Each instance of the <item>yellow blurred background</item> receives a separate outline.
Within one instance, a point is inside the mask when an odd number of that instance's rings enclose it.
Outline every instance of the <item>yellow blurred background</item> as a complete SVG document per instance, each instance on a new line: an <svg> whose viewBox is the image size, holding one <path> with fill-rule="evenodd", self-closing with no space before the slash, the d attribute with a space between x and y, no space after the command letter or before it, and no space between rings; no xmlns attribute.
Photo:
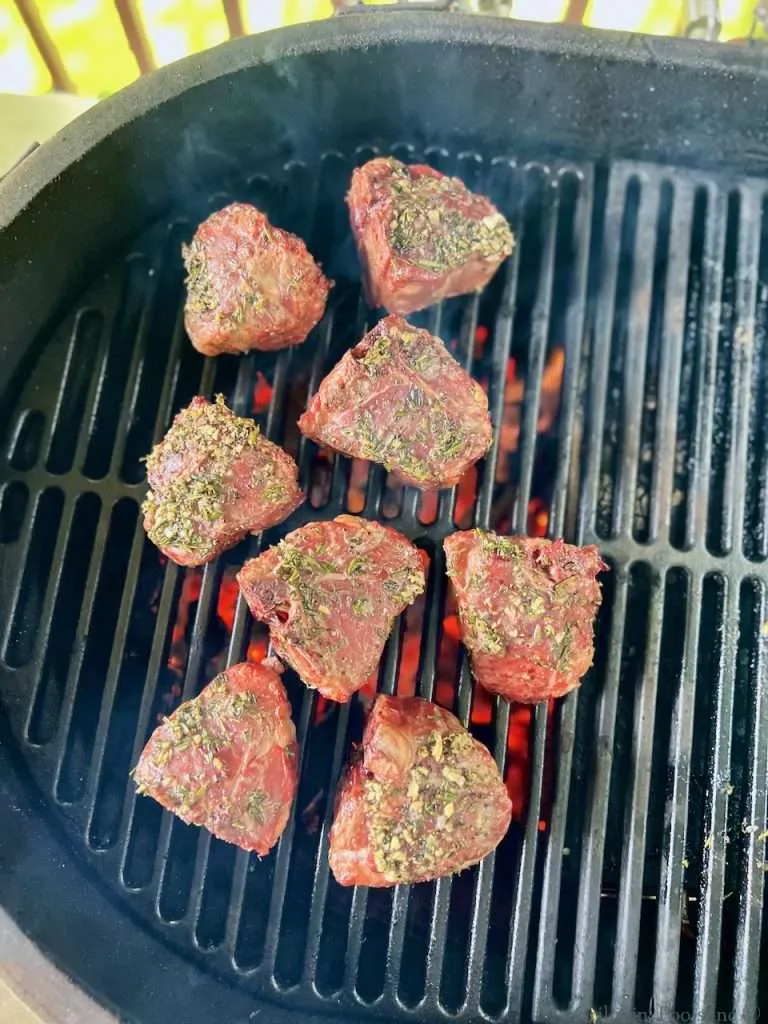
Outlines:
<svg viewBox="0 0 768 1024"><path fill-rule="evenodd" d="M55 89L100 98L113 92L148 70L222 42L231 36L330 17L332 10L331 0L0 0L0 92L39 94ZM686 31L688 0L589 0L581 6L583 22L592 27L671 35ZM755 0L721 0L722 39L743 38L752 31ZM513 0L512 15L518 19L551 22L564 20L574 7L573 0Z"/></svg>

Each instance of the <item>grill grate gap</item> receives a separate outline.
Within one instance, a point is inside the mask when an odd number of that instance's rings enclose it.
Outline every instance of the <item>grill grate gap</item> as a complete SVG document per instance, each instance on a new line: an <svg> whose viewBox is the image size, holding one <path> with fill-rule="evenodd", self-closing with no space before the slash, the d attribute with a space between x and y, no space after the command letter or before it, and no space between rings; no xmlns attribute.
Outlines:
<svg viewBox="0 0 768 1024"><path fill-rule="evenodd" d="M216 839L211 839L206 872L205 886L198 919L195 928L195 941L200 948L206 951L215 950L223 944L226 930L227 916L236 851L235 847Z"/></svg>
<svg viewBox="0 0 768 1024"><path fill-rule="evenodd" d="M675 569L669 572L664 585L663 620L658 665L652 667L661 682L656 699L652 751L649 760L650 781L642 880L642 895L637 909L641 912L639 948L655 952L638 958L638 971L635 983L633 1005L639 1013L646 1012L654 999L654 974L656 967L656 935L658 924L658 904L661 893L661 860L664 837L666 805L671 796L670 785L676 759L670 756L673 717L682 681L685 633L679 626L688 613L689 591L689 577L685 570Z"/></svg>
<svg viewBox="0 0 768 1024"><path fill-rule="evenodd" d="M76 502L61 573L61 584L57 594L51 618L51 630L39 683L36 689L28 727L28 739L35 744L45 744L53 737L57 729L80 607L85 593L89 563L102 502L95 494L85 493Z"/></svg>
<svg viewBox="0 0 768 1024"><path fill-rule="evenodd" d="M445 948L443 958L439 1001L442 1008L449 1014L457 1014L464 1003L466 996L469 945L471 937L472 911L473 898L478 881L478 869L474 867L455 877L451 888Z"/></svg>
<svg viewBox="0 0 768 1024"><path fill-rule="evenodd" d="M30 496L28 487L20 481L13 481L2 488L0 492L0 544L7 545L14 545L19 539L27 510Z"/></svg>
<svg viewBox="0 0 768 1024"><path fill-rule="evenodd" d="M685 550L693 545L692 533L689 528L693 507L690 491L693 486L692 467L700 447L697 431L698 410L702 397L699 389L700 367L703 360L706 341L703 330L705 322L705 302L704 267L707 226L709 215L709 192L702 186L696 189L690 235L689 270L686 301L685 330L680 375L680 396L678 409L674 480L671 508L670 543L676 548Z"/></svg>
<svg viewBox="0 0 768 1024"><path fill-rule="evenodd" d="M562 871L556 940L553 953L552 993L555 1004L563 1009L568 1006L572 997L572 954L578 926L577 901L578 885L582 864L584 839L583 830L583 801L591 802L595 799L592 793L583 794L582 780L594 778L594 763L603 748L598 748L595 737L599 696L605 684L598 671L593 668L579 691L574 732L570 795L564 833ZM603 598L596 625L596 665L605 666L608 659L616 594L614 567L602 576Z"/></svg>
<svg viewBox="0 0 768 1024"><path fill-rule="evenodd" d="M670 240L674 199L674 189L670 181L664 181L660 187L659 216L655 241L647 349L644 373L645 385L640 427L639 458L636 482L632 534L640 544L656 538L651 536L651 496L654 452L657 445L657 414L659 395L663 382L660 377L662 351L664 346L663 330L666 301L666 286L670 253ZM637 386L636 382L628 381L628 387Z"/></svg>
<svg viewBox="0 0 768 1024"><path fill-rule="evenodd" d="M12 612L9 616L3 658L10 667L17 668L27 664L32 657L59 528L64 507L64 496L59 489L48 489L38 496L33 512L33 521L22 572L16 593Z"/></svg>
<svg viewBox="0 0 768 1024"><path fill-rule="evenodd" d="M96 591L93 614L75 694L71 727L66 739L61 770L58 781L57 796L60 802L70 804L79 801L84 793L98 719L100 700L107 674L120 608L120 601L129 561L131 543L136 527L138 512L135 502L124 498L112 510Z"/></svg>
<svg viewBox="0 0 768 1024"><path fill-rule="evenodd" d="M83 419L95 369L99 361L99 354L104 338L104 318L100 311L93 309L84 309L76 317L67 352L60 395L52 422L46 465L49 471L56 474L65 474L71 469L74 460L79 432Z"/></svg>
<svg viewBox="0 0 768 1024"><path fill-rule="evenodd" d="M384 989L387 966L387 949L393 898L393 891L385 889L370 889L367 894L366 911L355 988L358 997L365 1003L370 1004L380 997Z"/></svg>
<svg viewBox="0 0 768 1024"><path fill-rule="evenodd" d="M732 406L734 359L734 335L736 324L736 292L737 288L741 195L735 191L728 194L725 245L721 299L721 318L715 380L712 445L711 482L706 543L709 550L718 555L725 555L730 551L732 543L731 532L732 526L728 513L728 496L726 492L726 461L732 442Z"/></svg>
<svg viewBox="0 0 768 1024"><path fill-rule="evenodd" d="M615 492L624 440L622 433L622 408L624 369L630 335L629 311L632 294L636 239L638 230L638 217L641 198L641 182L635 175L627 182L621 205L622 213L618 244L618 256L614 304L614 318L611 335L609 372L605 397L603 446L600 470L600 481L595 529L600 538L612 537L617 497Z"/></svg>
<svg viewBox="0 0 768 1024"><path fill-rule="evenodd" d="M137 254L128 258L124 266L119 304L110 328L110 336L98 374L97 390L88 426L88 438L83 469L84 475L95 480L104 477L109 471L118 428L118 421L126 399L125 389L148 288L150 266L146 256Z"/></svg>
<svg viewBox="0 0 768 1024"><path fill-rule="evenodd" d="M93 849L109 849L117 842L126 790L130 784L128 773L133 766L130 761L147 665L154 635L155 618L151 608L157 560L156 548L143 536L143 530L134 511L135 530L119 615L117 629L111 639L113 646L110 662L119 661L109 675L115 679L114 693L105 688L102 706L100 727L108 711L106 734L100 751L98 738L94 748L94 762L92 770L97 779L87 841Z"/></svg>
<svg viewBox="0 0 768 1024"><path fill-rule="evenodd" d="M152 446L157 409L163 387L165 370L174 342L174 329L179 307L182 289L183 267L180 258L181 241L186 232L186 227L176 223L168 230L166 238L159 247L159 258L148 271L153 287L143 334L143 345L131 413L119 475L121 479L129 483L139 483L144 479L143 458Z"/></svg>
<svg viewBox="0 0 768 1024"><path fill-rule="evenodd" d="M714 711L716 692L709 681L721 676L723 652L723 621L725 613L725 584L721 575L710 574L703 581L701 608L702 612L698 654L693 736L691 752L691 779L688 806L688 846L684 855L684 890L697 897L687 909L687 920L681 933L677 1005L682 1012L693 1005L694 973L696 962L696 942L705 941L705 934L698 938L705 876L714 857L724 855L725 835L714 835L708 824L708 807L711 800L710 785L729 787L728 779L712 780Z"/></svg>
<svg viewBox="0 0 768 1024"><path fill-rule="evenodd" d="M39 458L45 427L45 417L41 411L34 409L25 411L18 420L8 460L12 468L21 472L26 472L35 466Z"/></svg>

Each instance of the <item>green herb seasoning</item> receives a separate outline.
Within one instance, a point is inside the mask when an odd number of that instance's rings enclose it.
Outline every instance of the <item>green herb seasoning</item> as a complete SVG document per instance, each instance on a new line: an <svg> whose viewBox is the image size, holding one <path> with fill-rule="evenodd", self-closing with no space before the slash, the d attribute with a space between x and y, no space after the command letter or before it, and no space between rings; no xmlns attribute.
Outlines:
<svg viewBox="0 0 768 1024"><path fill-rule="evenodd" d="M467 217L460 209L473 197L460 180L445 177L414 177L406 166L393 159L391 183L394 195L392 216L389 227L389 240L394 251L405 260L422 269L441 273L460 266L473 256L495 259L503 258L511 252L514 244L512 233L505 218L497 211L479 219Z"/></svg>
<svg viewBox="0 0 768 1024"><path fill-rule="evenodd" d="M499 779L492 763L480 756L469 733L463 730L447 732L437 728L422 738L406 781L401 789L394 790L373 778L367 778L363 786L371 845L376 867L391 883L405 882L439 873L442 865L447 862L454 863L466 844L465 829L473 829L482 818L483 798L498 789Z"/></svg>
<svg viewBox="0 0 768 1024"><path fill-rule="evenodd" d="M150 537L157 546L182 548L196 553L202 559L216 550L215 532L212 528L222 517L225 503L236 495L227 493L225 478L232 464L247 448L255 449L261 442L259 427L250 420L234 415L225 405L223 396L219 395L213 403L194 403L179 414L161 444L155 447L146 460L149 476L156 475L162 480L149 492L143 507ZM183 467L188 466L167 482L162 478L163 466L176 461Z"/></svg>
<svg viewBox="0 0 768 1024"><path fill-rule="evenodd" d="M247 807L248 814L257 824L262 825L265 819L265 811L266 795L262 789L255 789L248 798Z"/></svg>
<svg viewBox="0 0 768 1024"><path fill-rule="evenodd" d="M363 410L355 422L345 428L347 444L363 458L383 465L388 471L398 470L420 484L439 479L447 464L460 457L473 443L473 439L459 417L448 412L444 399L416 379L394 409L395 420L403 423L394 430L390 421L381 428L370 410ZM436 370L441 361L437 349L438 343L426 335L420 351L406 352L407 369L419 374L428 361ZM398 348L402 349L398 339L380 336L363 361L368 367L368 359L375 351L374 372L388 360L393 361Z"/></svg>
<svg viewBox="0 0 768 1024"><path fill-rule="evenodd" d="M203 246L194 239L189 246L182 244L182 256L187 272L186 282L187 294L187 308L194 313L199 314L215 312L219 303L212 285Z"/></svg>

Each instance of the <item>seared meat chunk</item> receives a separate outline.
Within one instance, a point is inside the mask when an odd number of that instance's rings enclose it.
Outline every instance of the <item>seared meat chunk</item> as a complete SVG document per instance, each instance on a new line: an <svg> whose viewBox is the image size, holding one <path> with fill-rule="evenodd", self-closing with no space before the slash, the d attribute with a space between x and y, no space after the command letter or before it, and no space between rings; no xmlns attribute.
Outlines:
<svg viewBox="0 0 768 1024"><path fill-rule="evenodd" d="M376 158L354 171L347 199L353 232L363 264L366 289L370 305L385 307L389 312L407 314L446 298L483 289L512 250L515 242L507 220L489 200L468 190L459 179L448 177L425 165L408 166L392 158Z"/></svg>
<svg viewBox="0 0 768 1024"><path fill-rule="evenodd" d="M424 589L425 575L421 554L407 539L392 529L353 516L343 515L331 521L314 523L294 531L276 546L246 564L238 575L239 586L255 618L268 623L275 653L295 669L305 683L329 699L344 702L369 679L378 666L382 651L396 618Z"/></svg>
<svg viewBox="0 0 768 1024"><path fill-rule="evenodd" d="M510 825L511 803L495 761L450 712L421 698L378 696L365 729L362 744L339 789L330 841L330 866L338 882L343 885L389 886L401 883L409 884L446 876L478 862L498 845Z"/></svg>
<svg viewBox="0 0 768 1024"><path fill-rule="evenodd" d="M181 565L200 565L213 559L222 551L233 546L249 533L255 533L283 521L305 498L297 483L298 469L293 459L280 448L262 436L257 425L250 419L236 416L225 404L221 395L212 403L199 396L178 414L166 436L153 450L146 460L149 491L143 506L145 528L151 540L171 559Z"/></svg>
<svg viewBox="0 0 768 1024"><path fill-rule="evenodd" d="M211 681L197 698L185 702L153 732L132 775L139 792L153 798L188 824L203 826L219 838L264 856L276 843L288 820L297 787L298 747L288 699L275 663L265 662L259 665L245 663L234 665Z"/></svg>
<svg viewBox="0 0 768 1024"><path fill-rule="evenodd" d="M511 701L530 703L560 697L577 687L593 660L593 624L602 596L597 574L606 568L594 546L580 548L557 541L499 536L493 533L474 530L453 534L444 540L448 573L456 594L464 643L470 651L473 675L486 689Z"/></svg>
<svg viewBox="0 0 768 1024"><path fill-rule="evenodd" d="M324 380L299 421L301 431L316 441L354 457L377 461L420 489L455 485L466 470L486 453L493 439L486 394L447 351L440 339L394 315L381 321L355 348L348 352Z"/></svg>
<svg viewBox="0 0 768 1024"><path fill-rule="evenodd" d="M330 284L299 237L271 225L263 213L247 203L234 203L208 217L197 229L190 245L181 247L187 274L187 299L185 309L185 326L192 344L205 355L244 352L251 349L270 351L301 343L323 315Z"/></svg>

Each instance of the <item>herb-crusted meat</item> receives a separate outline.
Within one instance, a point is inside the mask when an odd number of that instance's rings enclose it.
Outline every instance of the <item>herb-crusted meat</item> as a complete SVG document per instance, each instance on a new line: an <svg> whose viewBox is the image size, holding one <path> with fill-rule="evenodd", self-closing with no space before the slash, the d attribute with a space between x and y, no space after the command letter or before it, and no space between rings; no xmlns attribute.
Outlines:
<svg viewBox="0 0 768 1024"><path fill-rule="evenodd" d="M446 176L425 165L408 166L392 158L375 158L354 171L347 199L352 228L363 265L368 302L394 313L407 314L449 297L482 290L514 247L514 239L507 221L489 200L468 190L460 180Z"/></svg>
<svg viewBox="0 0 768 1024"><path fill-rule="evenodd" d="M255 618L268 623L274 651L298 672L303 681L329 699L344 702L368 680L377 667L385 643L396 618L424 589L425 575L420 553L407 539L392 529L352 516L342 515L329 522L313 523L291 533L276 546L246 564L238 575L239 586Z"/></svg>
<svg viewBox="0 0 768 1024"><path fill-rule="evenodd" d="M463 640L470 652L473 674L481 685L511 701L531 703L562 696L576 687L593 661L593 623L602 596L597 574L606 568L594 546L581 548L556 541L501 536L476 530L451 535L444 540L448 571L457 597Z"/></svg>
<svg viewBox="0 0 768 1024"><path fill-rule="evenodd" d="M257 665L244 663L233 666L210 682L197 698L185 702L153 732L132 775L139 792L152 797L187 823L205 827L218 838L264 855L276 844L287 822L296 792L298 749L287 696L278 673L267 662Z"/></svg>
<svg viewBox="0 0 768 1024"><path fill-rule="evenodd" d="M466 470L486 453L493 437L485 392L450 355L440 339L396 316L388 316L339 362L322 383L298 423L303 433L316 441L354 457L375 461L396 472L406 481L424 489L456 484Z"/></svg>
<svg viewBox="0 0 768 1024"><path fill-rule="evenodd" d="M340 786L330 841L330 867L341 885L389 886L430 880L457 872L481 860L498 845L509 827L512 806L495 761L450 712L421 698L378 696L365 729L362 746Z"/></svg>
<svg viewBox="0 0 768 1024"><path fill-rule="evenodd" d="M251 419L236 416L225 404L221 395L212 403L199 396L178 414L166 436L153 450L146 460L149 492L143 506L145 528L151 540L171 559L181 565L199 565L211 560L250 533L255 533L281 522L305 499L297 483L298 469L293 459L279 447L262 436L258 427Z"/></svg>
<svg viewBox="0 0 768 1024"><path fill-rule="evenodd" d="M181 247L187 273L186 330L193 345L204 354L238 353L253 349L269 351L301 343L323 315L330 285L300 238L270 224L266 216L250 204L234 203L211 215L199 226L190 245Z"/></svg>

